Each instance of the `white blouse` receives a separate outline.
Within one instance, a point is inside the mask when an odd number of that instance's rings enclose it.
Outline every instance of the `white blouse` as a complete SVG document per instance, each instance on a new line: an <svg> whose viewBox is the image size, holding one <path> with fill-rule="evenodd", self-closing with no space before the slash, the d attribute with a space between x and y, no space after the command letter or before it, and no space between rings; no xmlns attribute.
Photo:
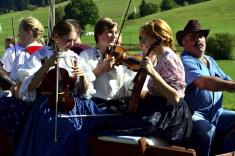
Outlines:
<svg viewBox="0 0 235 156"><path fill-rule="evenodd" d="M1 62L3 65L4 70L8 71L6 72L11 72L13 64L14 61L16 57L24 48L18 44L16 44L16 46L9 47L8 50L7 48L1 60Z"/></svg>
<svg viewBox="0 0 235 156"><path fill-rule="evenodd" d="M50 58L53 54L52 48L47 46L45 46L37 52L30 56L29 58L25 63L25 64L20 67L17 73L18 77L22 83L19 92L19 96L22 100L29 101L34 101L36 97L36 90L35 90L31 92L28 91L28 87L31 82L34 75L42 66L42 60L46 58ZM87 67L83 59L77 55L77 54L70 50L68 50L68 51L60 53L59 58L59 67L67 70L69 75L71 76L73 71L74 64L74 60L76 60L77 64L77 66L81 68L84 72L84 74L87 80L91 82L95 80L95 76L88 66ZM90 97L90 94L94 94L95 91L92 85L89 85L89 87L87 93L82 96L89 97ZM79 77L78 76L77 82L79 81Z"/></svg>
<svg viewBox="0 0 235 156"><path fill-rule="evenodd" d="M30 54L24 50L26 49L26 48L32 46L43 46L42 44L37 42L36 40L35 42L34 42L30 44L25 48L20 51L14 60L10 76L12 80L17 81L19 81L17 75L17 71L19 70L20 66L22 66L30 56Z"/></svg>
<svg viewBox="0 0 235 156"><path fill-rule="evenodd" d="M132 82L133 79L136 73L130 70L125 66L121 65L118 66L114 66L114 68L99 75L93 83L93 85L97 93L92 96L98 98L99 98L107 100L114 99L118 99L122 97L125 97L130 96L130 89ZM102 55L98 48L93 48L82 51L79 56L83 58L90 68L93 71L100 62L101 61L103 61Z"/></svg>

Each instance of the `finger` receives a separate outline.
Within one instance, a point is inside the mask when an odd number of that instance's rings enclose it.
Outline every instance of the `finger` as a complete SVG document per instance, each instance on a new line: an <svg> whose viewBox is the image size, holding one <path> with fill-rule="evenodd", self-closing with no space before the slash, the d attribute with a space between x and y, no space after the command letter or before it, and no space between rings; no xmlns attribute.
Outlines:
<svg viewBox="0 0 235 156"><path fill-rule="evenodd" d="M105 55L105 59L109 59L109 57L110 59L109 54L106 53Z"/></svg>
<svg viewBox="0 0 235 156"><path fill-rule="evenodd" d="M79 76L84 76L84 72L82 71L80 71L76 74Z"/></svg>

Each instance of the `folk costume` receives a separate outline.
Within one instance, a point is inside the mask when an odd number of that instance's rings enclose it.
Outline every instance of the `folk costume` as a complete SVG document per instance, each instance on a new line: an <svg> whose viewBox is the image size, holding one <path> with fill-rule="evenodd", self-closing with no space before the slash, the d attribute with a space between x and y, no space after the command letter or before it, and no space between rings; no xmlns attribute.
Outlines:
<svg viewBox="0 0 235 156"><path fill-rule="evenodd" d="M20 94L21 98L27 101L34 101L32 105L32 110L29 116L29 118L22 136L17 148L16 155L19 156L30 156L32 155L37 156L45 155L43 156L51 155L60 156L71 155L69 156L77 155L79 151L78 146L79 148L78 139L79 141L78 133L82 126L82 124L85 119L83 118L58 118L57 137L57 142L54 141L55 135L54 131L55 129L55 112L54 108L49 107L48 102L48 97L44 95L37 95L37 91L28 92L27 89L34 75L41 67L44 59L49 58L53 55L53 50L49 47L45 47L30 57L26 64L25 64L20 68L18 73L20 78L25 77L25 81L23 82L21 87ZM78 114L88 115L95 114L99 112L99 110L93 102L89 100L90 94L93 94L94 90L91 85L90 85L86 94L82 95L77 91L77 87L75 87L73 96L75 103L73 108L69 112L59 113L61 115L80 115ZM74 65L72 61L76 60L77 66L81 67L88 81L92 82L95 78L91 70L85 66L84 60L72 51L70 50L61 53L59 57L59 67L67 70L70 76L72 74ZM79 82L79 76L76 81ZM55 83L54 81L49 83Z"/></svg>
<svg viewBox="0 0 235 156"><path fill-rule="evenodd" d="M19 137L23 129L25 123L27 119L27 117L31 107L30 103L16 97L9 91L1 91L0 94L0 112L1 116L0 121L0 127L4 129L12 143L15 145L17 144ZM32 54L39 50L41 47L42 49L42 44L38 44L37 42L30 43L27 47L20 51L19 52L14 61L13 66L11 72L11 79L20 83L20 81L16 73L21 65L23 65L30 56Z"/></svg>
<svg viewBox="0 0 235 156"><path fill-rule="evenodd" d="M190 138L191 133L192 129L191 120L191 113L188 106L183 99L184 97L185 86L184 75L184 70L183 65L179 57L169 48L165 47L163 53L158 56L157 63L155 69L169 85L175 89L179 94L181 98L177 105L173 105L167 101L167 99L163 97L158 95L158 88L155 84L151 77L150 78L148 83L148 87L150 94L145 100L139 102L137 110L135 113L125 113L118 116L98 118L93 118L85 122L82 128L80 139L81 155L89 155L89 147L85 145L87 144L87 140L90 136L115 135L127 135L131 136L160 137L170 142L175 143L182 143ZM115 114L120 113L115 111L111 108L107 106L106 111L107 112Z"/></svg>
<svg viewBox="0 0 235 156"><path fill-rule="evenodd" d="M114 66L114 68L108 71L107 71L96 77L95 81L93 81L93 85L96 91L96 92L92 97L96 99L101 99L96 101L99 101L104 102L108 100L115 100L119 99L123 97L128 97L130 94L130 89L132 80L134 77L136 73L130 70L125 66L121 65L117 66ZM79 56L83 58L88 65L91 70L94 70L99 63L104 59L102 54L99 48L93 48L82 51Z"/></svg>
<svg viewBox="0 0 235 156"><path fill-rule="evenodd" d="M74 44L70 49L79 55L82 51L87 49L92 48L87 45L82 43L74 43Z"/></svg>
<svg viewBox="0 0 235 156"><path fill-rule="evenodd" d="M12 80L17 81L18 81L17 78L17 72L21 65L22 66L30 56L42 48L43 46L42 44L37 42L36 40L35 42L34 42L30 44L25 48L21 51L19 51L19 53L16 57L13 63L12 69L11 71L11 75L10 75L12 79Z"/></svg>
<svg viewBox="0 0 235 156"><path fill-rule="evenodd" d="M3 65L4 70L8 71L6 72L11 72L13 65L13 63L17 55L23 50L24 50L24 46L23 48L20 44L16 44L15 46L10 47L7 49L6 50L1 60L1 62Z"/></svg>

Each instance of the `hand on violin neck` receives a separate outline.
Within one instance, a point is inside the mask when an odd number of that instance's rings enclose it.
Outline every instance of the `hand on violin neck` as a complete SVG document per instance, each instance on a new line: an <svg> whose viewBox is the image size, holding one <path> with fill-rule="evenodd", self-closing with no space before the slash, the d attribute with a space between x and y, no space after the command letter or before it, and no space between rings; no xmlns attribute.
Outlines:
<svg viewBox="0 0 235 156"><path fill-rule="evenodd" d="M46 57L45 62L43 66L45 66L49 69L51 67L56 65L57 63L57 57L59 57L55 54L53 55L49 58L47 58Z"/></svg>
<svg viewBox="0 0 235 156"><path fill-rule="evenodd" d="M84 72L81 68L77 67L73 67L73 73L72 71L73 76L77 76L82 77L84 76Z"/></svg>
<svg viewBox="0 0 235 156"><path fill-rule="evenodd" d="M107 71L108 71L113 68L115 61L114 57L108 57L110 58L106 58L101 62L99 63L93 71L93 73L96 75L94 76L98 76L103 73Z"/></svg>
<svg viewBox="0 0 235 156"><path fill-rule="evenodd" d="M115 58L114 57L110 57L109 55L109 57L107 56L102 62L101 64L103 69L105 70L103 71L107 71L111 69L111 67L112 69L115 63Z"/></svg>
<svg viewBox="0 0 235 156"><path fill-rule="evenodd" d="M140 65L140 68L144 69L147 73L148 74L151 76L153 76L155 73L156 72L153 66L152 62L149 57L145 57L142 61Z"/></svg>

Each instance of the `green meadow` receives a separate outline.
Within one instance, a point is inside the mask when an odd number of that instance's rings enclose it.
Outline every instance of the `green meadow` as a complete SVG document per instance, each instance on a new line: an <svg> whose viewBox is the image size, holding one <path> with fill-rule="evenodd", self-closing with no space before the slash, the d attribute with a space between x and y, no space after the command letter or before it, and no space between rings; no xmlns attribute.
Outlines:
<svg viewBox="0 0 235 156"><path fill-rule="evenodd" d="M123 46L131 53L139 50L138 47L138 31L140 26L147 22L151 20L160 18L168 22L172 29L175 34L178 30L182 30L189 19L199 19L204 29L205 28L210 29L210 36L216 33L227 33L231 34L235 36L235 8L235 0L210 0L210 1L178 8L167 11L161 12L144 17L133 20L125 21L122 33ZM12 36L13 32L11 23L13 18L14 24L15 35L17 36L18 32L18 27L19 19L23 17L32 16L38 18L42 22L47 32L47 28L49 10L48 7L43 8L39 8L35 10L31 11L26 11L14 12L2 15L0 15L0 22L2 29L2 33L0 33L0 56L4 53L3 39L8 36ZM99 9L99 13L100 17L109 17L113 19L118 23L121 23L122 18L127 5L127 0L94 0L94 1ZM234 79L235 79L235 61L226 61L220 60L218 63L224 71ZM225 93L224 100L225 107L231 109L235 109L235 102L234 93ZM92 46L96 45L94 41L93 36L83 36L82 38L83 42ZM131 7L130 5L129 13L132 12L139 7L141 0L132 0ZM146 0L149 2L160 4L162 0ZM93 31L93 26L88 25L86 28L86 31ZM69 2L65 2L57 5L64 6ZM235 55L235 47L233 52ZM180 47L178 47L178 48L180 52Z"/></svg>

